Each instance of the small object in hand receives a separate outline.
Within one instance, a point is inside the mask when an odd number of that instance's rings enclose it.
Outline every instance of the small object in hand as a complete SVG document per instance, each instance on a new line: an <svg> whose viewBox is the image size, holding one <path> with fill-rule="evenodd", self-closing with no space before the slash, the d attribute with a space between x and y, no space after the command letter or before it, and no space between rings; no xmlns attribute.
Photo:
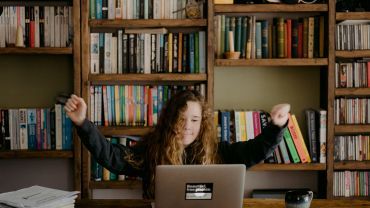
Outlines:
<svg viewBox="0 0 370 208"><path fill-rule="evenodd" d="M291 190L285 193L285 208L309 208L313 197L313 193L311 190L307 189L299 189L295 190Z"/></svg>

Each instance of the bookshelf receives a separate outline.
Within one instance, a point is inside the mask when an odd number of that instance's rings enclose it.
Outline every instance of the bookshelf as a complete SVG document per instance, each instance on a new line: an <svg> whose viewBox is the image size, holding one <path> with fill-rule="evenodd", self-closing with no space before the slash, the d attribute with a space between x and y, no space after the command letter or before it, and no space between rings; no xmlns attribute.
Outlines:
<svg viewBox="0 0 370 208"><path fill-rule="evenodd" d="M366 57L370 57L370 53L368 49L360 50L351 50L339 48L335 43L340 35L336 29L338 23L347 20L370 20L370 12L336 12L335 7L336 9L335 1L329 1L329 61L328 84L328 124L327 169L327 198L344 199L368 199L368 196L354 196L350 195L345 197L335 189L336 183L345 183L344 179L340 182L335 177L336 173L343 172L353 171L356 172L369 172L370 168L369 160L364 160L360 161L354 160L350 160L336 161L335 159L336 149L335 151L336 142L335 138L338 136L342 136L349 140L351 135L369 135L370 129L368 124L357 124L342 122L338 124L334 117L336 115L335 100L342 98L348 99L355 98L368 98L370 94L369 87L340 87L336 86L336 63L349 63L356 64L352 59L360 59Z"/></svg>
<svg viewBox="0 0 370 208"><path fill-rule="evenodd" d="M21 11L21 7L35 8L37 5L40 11L46 7L71 8L67 11L71 16L69 24L74 29L70 34L71 45L64 47L44 47L40 42L40 46L30 47L28 46L19 48L14 46L10 40L6 39L2 39L7 42L6 47L0 47L0 58L6 60L7 64L2 66L2 75L9 76L13 85L9 99L3 99L0 105L1 109L40 108L51 108L55 103L55 97L62 92L72 92L76 94L80 94L80 47L80 0L74 0L55 1L49 0L32 0L30 1L4 1L0 2L0 7L4 8L7 7L17 8L17 12ZM71 190L81 190L81 147L78 139L73 139L72 150L52 150L48 149L38 150L30 150L26 149L18 150L0 150L0 159L3 163L7 160L14 163L36 163L39 165L44 162L47 164L51 161L56 161L67 160L72 169L73 176L67 181L63 178L55 178L51 179L65 181L63 185L68 184L72 184ZM44 79L56 79L54 84L45 87L50 81ZM70 83L60 85L58 79ZM28 36L23 29L24 36L27 44ZM7 73L9 67L17 72ZM52 68L59 70L63 70L63 72L53 72ZM52 76L51 73L59 74L59 77ZM53 184L53 182L45 181L45 184ZM2 183L5 187L10 186L6 183ZM23 186L21 182L15 186ZM44 34L40 34L40 41L42 38ZM13 173L16 178L18 173ZM33 175L29 180L34 180ZM44 180L50 180L48 176ZM68 28L68 21L65 22ZM68 35L64 39L67 41ZM11 64L16 64L16 66L11 66ZM35 78L37 80L27 80ZM4 176L9 173L4 172ZM22 22L21 18L17 21ZM43 166L40 171L44 170ZM3 12L2 17L5 17ZM32 69L32 72L27 71ZM55 163L60 165L60 162Z"/></svg>
<svg viewBox="0 0 370 208"><path fill-rule="evenodd" d="M81 31L82 71L81 75L82 87L82 96L88 103L88 113L90 104L90 86L105 85L148 85L152 86L161 85L189 85L204 84L205 88L205 95L208 101L212 104L213 100L213 75L212 68L213 64L212 53L212 42L209 35L211 30L209 21L206 16L200 19L184 19L162 18L158 19L128 18L120 18L106 19L90 18L90 0L82 0L81 7ZM169 33L190 33L198 31L205 31L205 37L204 44L206 52L204 59L206 68L205 73L170 73L166 72L158 73L118 73L114 74L100 73L95 74L91 73L90 50L91 43L90 38L90 33L104 33L115 32L118 30L123 30L123 35L125 29L140 29L143 28L166 28ZM111 181L94 181L91 176L91 159L87 150L83 147L82 156L82 198L92 198L92 189L136 189L141 188L141 181L137 180ZM105 137L123 135L142 136L148 133L152 128L151 126L137 126L115 125L97 126ZM204 7L210 7L205 3Z"/></svg>
<svg viewBox="0 0 370 208"><path fill-rule="evenodd" d="M266 58L241 58L236 60L226 59L217 54L214 63L215 73L219 72L223 76L237 72L241 74L249 74L260 75L259 69L269 71L264 73L279 73L274 71L294 70L297 70L293 73L305 73L314 69L319 71L315 76L319 75L321 80L327 80L327 72L330 60L327 51L324 56L309 58L272 58L271 55ZM214 5L214 11L209 14L208 18L213 21L217 21L217 15L236 16L250 16L255 15L258 19L268 19L269 23L273 23L271 16L282 17L287 16L287 18L306 17L319 14L327 18L329 13L329 4L325 3L318 3L316 4L251 4L239 5L235 4L231 5ZM321 177L326 177L327 168L327 164L323 163L272 164L266 163L262 163L252 167L247 171L258 171L272 173L282 171L288 174L300 171L317 173ZM325 95L327 90L324 82L321 87L320 94L315 96L321 97L319 102L321 108L326 109L326 99ZM252 109L258 106L258 101L249 101L245 99L248 104L242 105L238 103L234 106L228 106L225 108L233 108L239 109L249 105L254 106L248 108ZM326 198L326 187L325 183L321 183L321 179L319 179L317 184L319 197ZM229 95L230 99L237 99L240 103L242 99ZM326 34L329 28L326 23L324 30ZM301 127L307 122L299 122ZM254 90L245 89L246 93ZM266 100L261 96L257 96L262 100ZM218 44L214 39L216 49ZM299 103L305 107L306 103ZM249 87L246 84L240 86ZM225 98L219 98L219 100L225 100ZM293 106L293 110L299 108ZM241 71L243 71L252 71L249 73ZM245 80L250 80L254 78L249 78ZM290 82L283 78L285 82ZM260 85L266 87L264 83ZM259 82L265 82L264 79ZM231 104L236 102L227 102ZM217 30L214 30L215 35ZM250 85L257 85L255 83ZM235 82L241 79L233 81ZM294 113L300 113L292 111Z"/></svg>

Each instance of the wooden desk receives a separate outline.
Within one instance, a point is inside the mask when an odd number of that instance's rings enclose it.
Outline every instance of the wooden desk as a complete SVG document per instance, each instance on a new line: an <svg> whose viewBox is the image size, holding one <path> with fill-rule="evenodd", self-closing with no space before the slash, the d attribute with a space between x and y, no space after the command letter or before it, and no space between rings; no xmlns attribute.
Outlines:
<svg viewBox="0 0 370 208"><path fill-rule="evenodd" d="M140 200L81 200L76 203L76 208L151 208L150 201ZM310 208L361 208L370 207L370 200L367 201L363 200L326 200L320 199L322 200L313 200ZM284 200L274 199L244 199L244 208L285 208L284 204Z"/></svg>

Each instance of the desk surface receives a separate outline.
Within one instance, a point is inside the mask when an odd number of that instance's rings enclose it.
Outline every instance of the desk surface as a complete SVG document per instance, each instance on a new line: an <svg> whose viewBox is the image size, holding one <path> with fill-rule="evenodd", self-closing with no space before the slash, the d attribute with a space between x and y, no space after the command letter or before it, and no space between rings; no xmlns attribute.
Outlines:
<svg viewBox="0 0 370 208"><path fill-rule="evenodd" d="M137 208L151 208L150 201L140 200L81 200L76 203L76 208ZM311 208L359 208L370 207L370 200L366 201L364 200L332 200L318 199L312 201ZM249 208L285 208L284 204L284 200L274 199L244 199L244 207Z"/></svg>

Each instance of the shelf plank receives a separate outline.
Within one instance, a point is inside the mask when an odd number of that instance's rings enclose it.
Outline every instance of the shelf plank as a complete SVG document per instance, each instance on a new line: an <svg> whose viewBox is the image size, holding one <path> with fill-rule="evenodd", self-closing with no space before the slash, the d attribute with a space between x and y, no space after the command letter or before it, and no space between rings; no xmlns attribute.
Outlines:
<svg viewBox="0 0 370 208"><path fill-rule="evenodd" d="M370 88L339 88L335 89L335 95L338 96L370 96Z"/></svg>
<svg viewBox="0 0 370 208"><path fill-rule="evenodd" d="M326 170L326 164L320 163L311 163L301 164L303 163L295 164L272 164L262 163L254 166L247 170L256 171L322 171Z"/></svg>
<svg viewBox="0 0 370 208"><path fill-rule="evenodd" d="M334 169L337 170L370 170L370 161L343 161L339 162L334 162Z"/></svg>
<svg viewBox="0 0 370 208"><path fill-rule="evenodd" d="M73 54L73 50L72 47L61 48L51 47L30 48L22 48L10 47L8 48L0 48L0 54L48 54L61 55L65 54L70 55L68 54Z"/></svg>
<svg viewBox="0 0 370 208"><path fill-rule="evenodd" d="M179 20L175 19L144 19L146 20L140 19L132 19L130 20L89 20L89 24L91 28L145 28L150 27L148 28L163 27L182 27L180 28L189 27L206 27L207 25L207 20L205 19L183 19Z"/></svg>
<svg viewBox="0 0 370 208"><path fill-rule="evenodd" d="M336 20L340 21L343 20L370 20L370 12L337 12L336 15Z"/></svg>
<svg viewBox="0 0 370 208"><path fill-rule="evenodd" d="M333 197L334 200L343 200L347 201L346 200L350 201L355 200L364 200L364 203L366 203L362 206L359 207L368 207L369 200L369 196L352 196L350 197Z"/></svg>
<svg viewBox="0 0 370 208"><path fill-rule="evenodd" d="M153 128L151 127L121 127L118 126L114 127L98 127L102 134L108 136L118 136L122 135L139 136L143 136L150 132Z"/></svg>
<svg viewBox="0 0 370 208"><path fill-rule="evenodd" d="M165 74L104 74L96 75L90 74L89 77L89 81L94 82L92 83L105 82L133 82L137 83L140 82L171 82L202 82L207 81L207 75L205 74L182 74L169 73Z"/></svg>
<svg viewBox="0 0 370 208"><path fill-rule="evenodd" d="M370 125L354 125L350 124L352 125L335 125L334 128L335 134L352 134L369 133L370 131Z"/></svg>
<svg viewBox="0 0 370 208"><path fill-rule="evenodd" d="M335 51L335 53L336 58L337 57L346 58L357 58L366 57L370 57L370 50L356 50L348 51L343 50L339 50Z"/></svg>
<svg viewBox="0 0 370 208"><path fill-rule="evenodd" d="M236 60L224 59L216 59L215 66L240 67L238 66L327 66L328 64L328 59L326 58L305 59L297 58L291 58L287 59L283 58L285 59L240 59Z"/></svg>
<svg viewBox="0 0 370 208"><path fill-rule="evenodd" d="M328 5L326 4L271 4L233 4L225 5L221 4L218 4L214 5L214 12L217 13L244 13L248 12L252 13L261 12L270 12L274 13L279 12L295 12L293 13L300 12L324 12L328 11Z"/></svg>
<svg viewBox="0 0 370 208"><path fill-rule="evenodd" d="M25 158L73 158L73 153L72 151L54 150L12 150L10 151L0 151L0 159L6 159Z"/></svg>
<svg viewBox="0 0 370 208"><path fill-rule="evenodd" d="M142 187L142 181L138 180L127 180L123 181L90 181L89 186L90 189L138 189Z"/></svg>

